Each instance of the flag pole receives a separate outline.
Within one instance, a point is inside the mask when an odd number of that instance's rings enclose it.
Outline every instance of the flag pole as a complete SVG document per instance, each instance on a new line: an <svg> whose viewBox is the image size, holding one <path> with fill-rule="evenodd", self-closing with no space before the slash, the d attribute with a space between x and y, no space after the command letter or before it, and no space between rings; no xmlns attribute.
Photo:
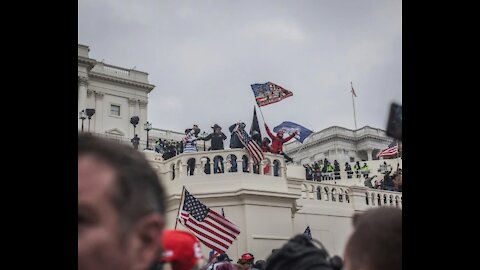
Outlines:
<svg viewBox="0 0 480 270"><path fill-rule="evenodd" d="M177 227L177 226L179 218L181 207L183 203L183 200L185 192L185 185L184 187L183 185L181 198L178 211L176 219L175 228L176 231Z"/></svg>
<svg viewBox="0 0 480 270"><path fill-rule="evenodd" d="M354 116L355 130L357 130L357 125L356 118L355 107L354 98L353 85L351 81L351 85L352 91L351 90L352 98L353 110Z"/></svg>
<svg viewBox="0 0 480 270"><path fill-rule="evenodd" d="M257 103L257 105L259 108L262 118L262 120L264 121L264 125L266 123L264 118L263 113L261 109L261 105L260 107Z"/></svg>

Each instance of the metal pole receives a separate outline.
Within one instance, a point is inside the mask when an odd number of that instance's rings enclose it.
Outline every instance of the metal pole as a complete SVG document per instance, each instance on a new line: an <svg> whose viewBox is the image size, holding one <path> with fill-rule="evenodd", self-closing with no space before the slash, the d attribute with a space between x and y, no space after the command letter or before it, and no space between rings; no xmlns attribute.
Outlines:
<svg viewBox="0 0 480 270"><path fill-rule="evenodd" d="M149 130L147 130L147 143L146 148L149 149Z"/></svg>
<svg viewBox="0 0 480 270"><path fill-rule="evenodd" d="M82 126L81 129L83 133L84 131L84 119L82 119Z"/></svg>
<svg viewBox="0 0 480 270"><path fill-rule="evenodd" d="M88 121L89 119L88 124L88 131L90 134L90 122L91 118L89 116Z"/></svg>
<svg viewBox="0 0 480 270"><path fill-rule="evenodd" d="M350 93L352 94L352 98L353 110L354 116L355 130L357 130L357 125L356 118L355 107L354 98L353 91ZM351 81L352 90L353 89L353 85Z"/></svg>

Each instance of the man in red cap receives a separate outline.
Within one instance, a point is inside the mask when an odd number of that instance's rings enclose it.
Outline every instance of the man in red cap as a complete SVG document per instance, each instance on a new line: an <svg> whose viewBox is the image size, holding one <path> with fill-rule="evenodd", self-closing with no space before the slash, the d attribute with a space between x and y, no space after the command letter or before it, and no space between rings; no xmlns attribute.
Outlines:
<svg viewBox="0 0 480 270"><path fill-rule="evenodd" d="M200 244L197 238L192 234L186 231L174 230L163 230L162 242L163 252L159 262L165 266L161 269L184 270L193 270L200 269L205 263L203 255L200 248Z"/></svg>
<svg viewBox="0 0 480 270"><path fill-rule="evenodd" d="M250 270L253 266L254 262L254 258L253 254L249 253L244 253L239 259L237 263L242 265L243 266L243 270Z"/></svg>

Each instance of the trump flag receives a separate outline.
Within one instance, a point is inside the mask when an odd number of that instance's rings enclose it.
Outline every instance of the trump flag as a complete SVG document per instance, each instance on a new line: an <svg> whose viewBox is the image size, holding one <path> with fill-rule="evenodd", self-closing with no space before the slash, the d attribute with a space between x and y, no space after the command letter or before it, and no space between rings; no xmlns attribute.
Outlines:
<svg viewBox="0 0 480 270"><path fill-rule="evenodd" d="M259 107L267 105L278 102L284 99L293 95L292 92L278 85L271 82L268 82L263 84L252 84L251 87L253 91L256 101Z"/></svg>
<svg viewBox="0 0 480 270"><path fill-rule="evenodd" d="M283 121L279 126L274 127L273 131L277 133L281 130L285 133L293 134L296 130L297 132L297 136L296 134L295 139L303 143L305 139L313 133L313 131L306 128L298 124L291 122L287 121Z"/></svg>

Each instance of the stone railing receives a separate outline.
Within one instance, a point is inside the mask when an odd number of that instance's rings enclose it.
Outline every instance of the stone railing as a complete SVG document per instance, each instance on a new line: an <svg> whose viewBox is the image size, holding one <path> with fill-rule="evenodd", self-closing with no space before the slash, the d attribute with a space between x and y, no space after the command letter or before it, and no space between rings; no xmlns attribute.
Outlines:
<svg viewBox="0 0 480 270"><path fill-rule="evenodd" d="M320 201L327 203L343 204L344 208L348 204L353 204L353 208L356 210L363 210L370 207L381 206L388 206L402 208L402 193L389 191L379 190L356 186L346 186L324 183L315 183L306 182L301 185L301 199ZM343 205L337 205L341 207Z"/></svg>
<svg viewBox="0 0 480 270"><path fill-rule="evenodd" d="M183 153L165 161L159 160L158 155L156 159L158 164L156 166L166 179L173 180L180 178L187 177L203 176L213 174L253 174L280 177L285 177L286 171L285 162L283 156L269 153L264 153L266 159L261 162L259 169L255 170L253 161L245 149L228 149L226 150L220 150L201 152ZM214 171L215 167L214 162L215 159L220 159L218 166L221 170L221 163L223 163L224 171L215 173ZM236 157L237 166L236 171L232 169L232 156ZM189 173L188 166L189 160L194 166L193 176ZM274 165L278 166L278 173L274 174ZM245 161L246 167L243 166Z"/></svg>
<svg viewBox="0 0 480 270"><path fill-rule="evenodd" d="M366 188L365 195L365 201L366 205L373 206L389 206L402 207L402 193L398 192L389 191L381 190Z"/></svg>
<svg viewBox="0 0 480 270"><path fill-rule="evenodd" d="M92 75L101 74L129 80L146 84L148 84L148 74L144 72L132 69L128 69L108 64L102 62L98 62L92 70Z"/></svg>
<svg viewBox="0 0 480 270"><path fill-rule="evenodd" d="M301 185L301 199L308 199L313 200L326 201L340 203L344 203L346 204L351 203L349 195L351 191L348 186L341 186L332 184L322 183L305 183Z"/></svg>

